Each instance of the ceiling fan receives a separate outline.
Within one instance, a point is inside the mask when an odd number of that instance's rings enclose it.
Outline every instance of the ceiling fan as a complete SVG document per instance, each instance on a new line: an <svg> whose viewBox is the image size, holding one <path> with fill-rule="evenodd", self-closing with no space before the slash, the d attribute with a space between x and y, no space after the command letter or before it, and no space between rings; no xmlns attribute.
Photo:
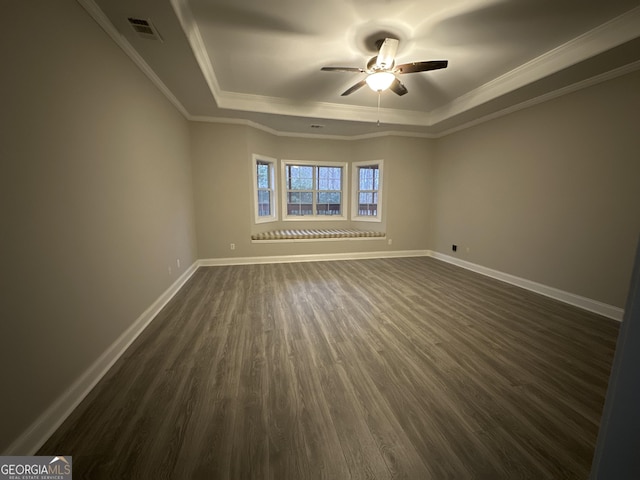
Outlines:
<svg viewBox="0 0 640 480"><path fill-rule="evenodd" d="M366 78L355 84L340 95L344 96L349 95L367 84L372 90L380 92L388 88L398 95L403 95L409 92L396 75L442 69L448 66L448 60L440 60L412 62L395 66L395 56L399 41L394 38L384 38L376 41L376 46L379 50L377 55L368 60L366 68L352 67L321 67L322 71L354 72L367 74Z"/></svg>

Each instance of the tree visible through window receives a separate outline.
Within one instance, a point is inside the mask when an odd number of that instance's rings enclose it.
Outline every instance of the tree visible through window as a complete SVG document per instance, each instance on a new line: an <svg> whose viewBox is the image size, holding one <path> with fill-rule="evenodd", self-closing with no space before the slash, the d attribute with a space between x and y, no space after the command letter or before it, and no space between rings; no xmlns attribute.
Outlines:
<svg viewBox="0 0 640 480"><path fill-rule="evenodd" d="M252 155L254 173L253 184L255 207L255 223L261 223L275 221L278 216L276 204L275 165L276 160L268 157Z"/></svg>
<svg viewBox="0 0 640 480"><path fill-rule="evenodd" d="M286 217L344 217L344 197L346 164L314 164L306 162L283 162L284 182L286 186Z"/></svg>
<svg viewBox="0 0 640 480"><path fill-rule="evenodd" d="M318 215L342 215L342 168L336 167L323 167L321 166L317 168L317 188L316 211Z"/></svg>
<svg viewBox="0 0 640 480"><path fill-rule="evenodd" d="M377 216L379 176L379 168L377 165L358 167L359 180L358 178L358 216Z"/></svg>
<svg viewBox="0 0 640 480"><path fill-rule="evenodd" d="M258 216L263 217L272 215L272 202L273 192L272 177L270 169L271 163L259 160L256 162L257 172L257 176Z"/></svg>
<svg viewBox="0 0 640 480"><path fill-rule="evenodd" d="M287 215L313 215L313 167L309 166L295 165L286 165L287 194Z"/></svg>
<svg viewBox="0 0 640 480"><path fill-rule="evenodd" d="M377 221L381 221L381 202L382 180L382 160L374 162L360 162L354 163L354 169L352 218L360 220Z"/></svg>

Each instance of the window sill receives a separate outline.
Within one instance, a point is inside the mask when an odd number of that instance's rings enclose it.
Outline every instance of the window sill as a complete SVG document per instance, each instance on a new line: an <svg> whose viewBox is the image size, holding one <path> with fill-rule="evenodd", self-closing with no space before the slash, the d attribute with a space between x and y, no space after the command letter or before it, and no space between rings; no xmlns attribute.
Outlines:
<svg viewBox="0 0 640 480"><path fill-rule="evenodd" d="M355 216L351 218L352 221L357 222L364 222L381 223L383 218L379 217L373 217L359 216Z"/></svg>
<svg viewBox="0 0 640 480"><path fill-rule="evenodd" d="M254 219L254 224L258 225L259 224L273 223L278 221L278 218L274 217L272 217L264 218L266 217L262 217L258 219Z"/></svg>

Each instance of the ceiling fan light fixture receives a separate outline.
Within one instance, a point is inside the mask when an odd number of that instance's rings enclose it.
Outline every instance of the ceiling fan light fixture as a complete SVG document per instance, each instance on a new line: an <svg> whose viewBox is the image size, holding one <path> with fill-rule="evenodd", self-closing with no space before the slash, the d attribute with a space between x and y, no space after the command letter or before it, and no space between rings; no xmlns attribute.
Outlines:
<svg viewBox="0 0 640 480"><path fill-rule="evenodd" d="M383 91L389 88L395 79L395 74L388 72L378 72L371 74L366 78L366 82L369 87L374 91L379 92Z"/></svg>

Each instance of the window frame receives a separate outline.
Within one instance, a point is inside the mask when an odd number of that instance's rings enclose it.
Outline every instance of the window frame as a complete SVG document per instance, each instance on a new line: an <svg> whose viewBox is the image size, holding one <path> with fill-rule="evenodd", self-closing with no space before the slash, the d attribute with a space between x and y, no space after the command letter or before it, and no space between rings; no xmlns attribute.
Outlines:
<svg viewBox="0 0 640 480"><path fill-rule="evenodd" d="M344 221L348 219L349 180L348 182L349 166L348 162L319 161L297 160L283 160L281 162L281 185L282 221ZM294 165L314 167L312 193L312 210L314 213L310 215L289 215L287 205L287 195L289 191L287 187L287 166L294 166ZM342 168L341 181L341 215L318 215L316 210L317 200L317 193L324 191L317 188L317 179L316 172L317 167Z"/></svg>
<svg viewBox="0 0 640 480"><path fill-rule="evenodd" d="M277 159L263 155L257 154L252 154L252 183L254 210L254 220L255 224L260 224L278 221L279 217L278 212L278 193L276 171ZM271 188L265 190L271 191L271 214L267 216L260 216L259 199L259 191L264 189L258 188L257 170L259 162L269 164L269 177Z"/></svg>
<svg viewBox="0 0 640 480"><path fill-rule="evenodd" d="M363 161L352 163L352 182L351 213L350 217L352 221L377 222L382 222L383 203L384 163L382 158L377 160ZM373 166L378 166L378 190L367 190L367 192L376 192L378 200L377 205L376 215L359 215L359 194L361 191L359 188L359 173L361 168Z"/></svg>

